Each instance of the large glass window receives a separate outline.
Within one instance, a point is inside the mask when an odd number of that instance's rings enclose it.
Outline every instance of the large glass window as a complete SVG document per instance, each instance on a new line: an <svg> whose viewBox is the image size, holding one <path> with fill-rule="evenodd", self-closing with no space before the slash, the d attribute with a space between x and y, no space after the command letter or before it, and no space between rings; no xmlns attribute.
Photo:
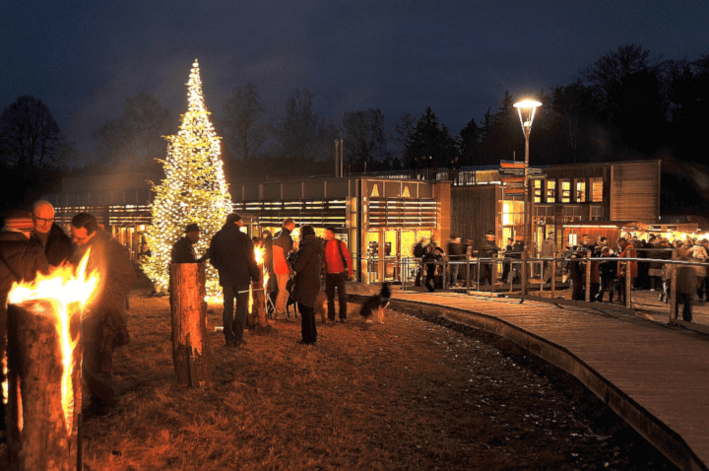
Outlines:
<svg viewBox="0 0 709 471"><path fill-rule="evenodd" d="M586 184L585 179L580 179L576 181L576 202L581 203L585 203L586 201Z"/></svg>
<svg viewBox="0 0 709 471"><path fill-rule="evenodd" d="M542 201L542 180L540 179L535 179L531 181L534 183L533 184L535 203L541 203Z"/></svg>
<svg viewBox="0 0 709 471"><path fill-rule="evenodd" d="M561 189L560 202L563 203L570 203L571 201L571 181L569 180L561 180Z"/></svg>
<svg viewBox="0 0 709 471"><path fill-rule="evenodd" d="M554 180L546 180L546 202L549 203L555 203L556 201L556 181Z"/></svg>

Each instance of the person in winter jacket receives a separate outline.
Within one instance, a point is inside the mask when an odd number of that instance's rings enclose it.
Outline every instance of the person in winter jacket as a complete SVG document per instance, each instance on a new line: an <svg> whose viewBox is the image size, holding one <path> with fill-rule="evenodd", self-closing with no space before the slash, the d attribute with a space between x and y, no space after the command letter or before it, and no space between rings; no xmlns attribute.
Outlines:
<svg viewBox="0 0 709 471"><path fill-rule="evenodd" d="M32 208L33 232L32 230L31 240L39 244L43 249L49 264L54 267L59 266L72 259L74 250L71 240L59 226L54 223L55 217L55 211L53 206L48 201L40 200L35 202Z"/></svg>
<svg viewBox="0 0 709 471"><path fill-rule="evenodd" d="M701 240L696 240L689 252L689 256L694 259L693 261L704 263L709 262L709 256L703 244L707 241L703 239ZM704 281L707 274L707 268L703 266L693 266L696 285L696 292L699 300L702 301L704 297L705 290ZM707 293L709 296L709 289Z"/></svg>
<svg viewBox="0 0 709 471"><path fill-rule="evenodd" d="M546 259L550 259L554 257L554 253L556 250L556 245L554 232L550 232L542 244L541 258ZM555 262L551 261L544 261L544 267L543 282L546 283L550 282L551 278L554 274L555 270Z"/></svg>
<svg viewBox="0 0 709 471"><path fill-rule="evenodd" d="M335 237L335 228L327 228L325 233L324 258L326 273L326 291L328 307L327 314L329 321L335 321L335 290L337 290L339 303L339 320L344 323L347 318L347 297L345 281L353 276L352 260L346 244Z"/></svg>
<svg viewBox="0 0 709 471"><path fill-rule="evenodd" d="M186 226L185 233L185 237L180 238L172 247L171 254L171 263L200 263L209 258L207 254L198 259L196 257L194 246L200 239L200 227L196 224L190 224Z"/></svg>
<svg viewBox="0 0 709 471"><path fill-rule="evenodd" d="M276 320L284 320L287 318L286 311L286 306L289 294L286 288L288 282L291 276L291 270L288 262L288 258L293 250L293 240L291 234L295 227L295 222L290 217L284 220L282 229L274 235L272 244L273 252L273 268L276 276L278 287L278 293L276 301L275 312L274 316Z"/></svg>
<svg viewBox="0 0 709 471"><path fill-rule="evenodd" d="M436 246L432 243L425 247L425 252L422 261L426 271L426 277L423 285L431 292L435 291L435 275L437 264L442 261L442 257L436 251Z"/></svg>
<svg viewBox="0 0 709 471"><path fill-rule="evenodd" d="M212 238L209 249L210 261L219 274L220 285L222 286L224 302L223 309L223 330L227 347L235 347L246 343L243 337L243 332L246 322L250 286L252 282L259 282L261 274L256 263L254 249L252 242L248 235L240 231L243 224L240 215L233 213L227 216L226 223ZM234 314L234 301L236 301L236 314Z"/></svg>
<svg viewBox="0 0 709 471"><path fill-rule="evenodd" d="M72 239L78 247L73 264L77 264L90 248L90 253L87 265L87 274L96 269L99 275L99 284L87 308L88 315L82 320L82 335L81 340L84 346L83 369L83 377L91 394L91 402L88 412L92 414L101 415L108 413L119 406L120 398L116 390L112 374L112 358L114 349L127 344L130 340L127 323L126 308L126 298L136 279L135 271L124 247L99 226L95 217L87 213L79 213L72 219L71 226Z"/></svg>
<svg viewBox="0 0 709 471"><path fill-rule="evenodd" d="M692 297L696 290L696 272L693 267L675 265L673 269L677 270L676 283L677 281L676 294L677 298L676 300L674 317L677 318L679 311L679 304L683 305L682 315L683 321L692 322L691 301ZM691 250L687 247L683 247L678 250L679 260L686 261L694 261L691 255Z"/></svg>
<svg viewBox="0 0 709 471"><path fill-rule="evenodd" d="M620 283L620 296L622 304L626 306L626 296L630 294L626 292L626 278L629 274L631 278L631 287L638 274L638 261L625 262L619 261L618 264L618 276ZM620 252L619 254L619 258L637 258L635 247L625 238L620 238L617 243ZM630 265L630 273L628 273L627 265Z"/></svg>
<svg viewBox="0 0 709 471"><path fill-rule="evenodd" d="M4 358L6 349L7 319L7 296L14 282L30 282L34 280L38 272L46 274L49 272L49 265L43 251L39 245L30 241L30 237L33 226L33 219L28 212L21 210L14 210L7 214L4 225L0 234L0 359ZM5 430L5 400L3 400L3 391L0 387L0 430ZM5 381L4 370L0 366L0 384Z"/></svg>
<svg viewBox="0 0 709 471"><path fill-rule="evenodd" d="M460 237L452 236L448 244L448 260L453 263L450 263L450 286L455 287L457 283L459 270L461 265L459 264L463 259L465 261L464 248Z"/></svg>
<svg viewBox="0 0 709 471"><path fill-rule="evenodd" d="M295 272L293 291L293 296L298 305L298 309L301 315L301 338L297 343L305 345L312 345L316 343L318 335L315 322L314 309L320 289L321 268L323 256L323 247L321 241L316 238L314 229L307 225L300 228L301 241L295 257L293 268Z"/></svg>
<svg viewBox="0 0 709 471"><path fill-rule="evenodd" d="M601 285L596 298L599 302L603 302L604 295L607 291L609 294L609 303L612 305L613 301L617 272L617 261L615 261L616 257L612 254L609 247L602 247L600 256L601 260L598 264L598 268L600 276ZM613 258L613 261L608 261L607 258Z"/></svg>

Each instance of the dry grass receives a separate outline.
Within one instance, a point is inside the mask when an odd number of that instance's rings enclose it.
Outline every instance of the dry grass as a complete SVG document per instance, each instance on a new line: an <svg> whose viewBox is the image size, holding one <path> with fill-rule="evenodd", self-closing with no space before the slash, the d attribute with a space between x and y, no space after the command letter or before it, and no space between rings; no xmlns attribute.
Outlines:
<svg viewBox="0 0 709 471"><path fill-rule="evenodd" d="M247 347L226 350L221 333L213 333L213 325L220 325L221 305L210 306L209 319L214 360L213 385L201 389L191 390L176 383L172 365L168 300L132 294L129 314L133 342L115 353L114 373L128 410L119 416L86 420L84 437L86 469L95 470L334 470L577 469L666 469L671 466L589 396L575 381L531 358L519 348L491 336L459 326L453 329L401 313L387 312L386 325L367 324L353 311L347 323L319 324L320 344L312 347L297 345L299 324L277 323L268 332L247 332Z"/></svg>

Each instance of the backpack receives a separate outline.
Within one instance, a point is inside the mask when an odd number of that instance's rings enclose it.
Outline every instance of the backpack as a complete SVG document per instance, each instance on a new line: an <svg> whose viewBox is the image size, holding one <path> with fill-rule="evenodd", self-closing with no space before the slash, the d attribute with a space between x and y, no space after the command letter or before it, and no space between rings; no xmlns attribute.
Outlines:
<svg viewBox="0 0 709 471"><path fill-rule="evenodd" d="M413 250L414 257L419 258L421 258L424 254L424 248L421 242L418 242L414 247L414 252Z"/></svg>

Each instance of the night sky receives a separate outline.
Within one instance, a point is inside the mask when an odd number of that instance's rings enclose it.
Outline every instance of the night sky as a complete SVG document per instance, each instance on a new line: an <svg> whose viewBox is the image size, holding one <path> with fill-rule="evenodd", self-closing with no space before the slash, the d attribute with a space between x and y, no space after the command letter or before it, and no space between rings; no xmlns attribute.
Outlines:
<svg viewBox="0 0 709 471"><path fill-rule="evenodd" d="M624 43L636 43L662 59L695 59L709 52L709 2L702 0L649 1L375 1L371 2L327 1L122 1L5 1L0 8L1 68L0 106L8 105L21 95L34 95L46 103L67 135L84 153L93 149L91 132L121 114L121 101L142 91L155 94L160 102L177 114L186 111L186 82L193 59L198 58L208 107L218 118L222 102L235 87L251 82L257 85L269 116L282 115L286 99L294 88L307 87L315 95L316 112L336 120L347 110L381 108L391 126L404 111L419 116L428 105L455 135L472 117L481 120L488 107L496 111L506 88L516 96L570 83L573 74Z"/></svg>

